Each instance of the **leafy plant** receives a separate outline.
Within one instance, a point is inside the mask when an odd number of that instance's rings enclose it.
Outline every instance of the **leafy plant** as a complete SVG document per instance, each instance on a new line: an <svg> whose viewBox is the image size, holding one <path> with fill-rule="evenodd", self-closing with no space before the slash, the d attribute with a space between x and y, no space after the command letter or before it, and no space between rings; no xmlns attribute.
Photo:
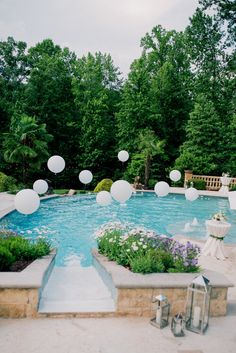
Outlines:
<svg viewBox="0 0 236 353"><path fill-rule="evenodd" d="M5 247L0 243L0 271L5 271L10 269L11 265L15 262L15 258L11 252Z"/></svg>
<svg viewBox="0 0 236 353"><path fill-rule="evenodd" d="M10 231L10 233L2 231L0 235L0 269L3 271L9 270L10 266L16 261L27 261L34 260L41 257L49 254L51 249L50 243L45 239L37 239L35 242L17 235L13 235Z"/></svg>
<svg viewBox="0 0 236 353"><path fill-rule="evenodd" d="M198 190L206 190L206 181L202 180L191 179L187 181L187 186L190 187L191 185Z"/></svg>
<svg viewBox="0 0 236 353"><path fill-rule="evenodd" d="M109 192L111 187L113 183L114 182L110 179L104 179L100 181L97 185L94 190L94 192L107 191Z"/></svg>
<svg viewBox="0 0 236 353"><path fill-rule="evenodd" d="M160 258L158 260L157 256L155 260L155 255L153 258L154 253L153 251L149 251L147 254L142 256L133 258L130 263L131 270L134 272L143 273L164 272L165 267Z"/></svg>
<svg viewBox="0 0 236 353"><path fill-rule="evenodd" d="M16 185L16 179L1 172L0 173L0 192L2 192L12 190L17 188Z"/></svg>

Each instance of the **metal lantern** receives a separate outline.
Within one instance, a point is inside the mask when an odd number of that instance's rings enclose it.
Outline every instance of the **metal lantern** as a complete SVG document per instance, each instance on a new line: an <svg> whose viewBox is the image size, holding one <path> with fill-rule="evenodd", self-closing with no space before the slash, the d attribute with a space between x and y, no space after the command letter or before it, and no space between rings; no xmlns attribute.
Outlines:
<svg viewBox="0 0 236 353"><path fill-rule="evenodd" d="M186 329L198 333L203 334L207 328L208 324L209 315L210 297L211 288L209 284L209 280L201 275L193 279L189 286L187 292L186 315Z"/></svg>
<svg viewBox="0 0 236 353"><path fill-rule="evenodd" d="M167 298L163 295L161 294L154 298L153 303L157 302L156 315L155 317L150 320L151 324L161 329L162 328L166 327L168 325L170 308L170 303L169 305Z"/></svg>
<svg viewBox="0 0 236 353"><path fill-rule="evenodd" d="M181 337L185 335L184 332L184 319L182 313L178 313L172 318L171 325L171 330L174 336L177 337Z"/></svg>

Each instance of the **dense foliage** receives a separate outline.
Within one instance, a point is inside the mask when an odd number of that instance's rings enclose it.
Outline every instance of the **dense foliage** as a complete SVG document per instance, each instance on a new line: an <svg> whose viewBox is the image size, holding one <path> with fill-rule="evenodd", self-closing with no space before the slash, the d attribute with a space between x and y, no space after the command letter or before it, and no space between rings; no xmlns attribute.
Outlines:
<svg viewBox="0 0 236 353"><path fill-rule="evenodd" d="M46 39L30 48L23 42L10 37L5 41L0 41L0 171L17 179L17 184L21 182L32 184L37 177L55 179L54 175L48 171L46 163L49 156L56 154L62 156L66 161L66 169L57 177L56 186L66 188L80 188L78 174L83 169L90 169L94 175L92 189L103 178L117 179L123 177L132 182L137 175L141 176L142 185L151 186L157 181L167 177L170 168L191 169L196 173L221 175L224 171L236 176L236 80L235 21L236 15L235 2L231 0L199 0L199 5L185 31L166 30L160 25L156 26L141 39L142 54L131 65L128 77L124 80L109 54L95 53L79 58L67 48L61 48L50 39ZM128 150L130 157L129 161L121 164L117 158L117 152L122 149Z"/></svg>
<svg viewBox="0 0 236 353"><path fill-rule="evenodd" d="M115 222L106 224L97 232L98 251L110 260L115 261L119 264L128 268L133 272L143 273L168 272L196 272L199 270L197 257L198 257L200 250L197 246L193 245L189 242L185 245L182 244L168 237L158 235L151 231L148 231L142 228L132 227L131 225L123 224Z"/></svg>
<svg viewBox="0 0 236 353"><path fill-rule="evenodd" d="M0 230L0 271L9 271L14 263L18 262L31 261L46 255L50 254L50 245L47 240L40 238L33 242L27 239L8 231Z"/></svg>

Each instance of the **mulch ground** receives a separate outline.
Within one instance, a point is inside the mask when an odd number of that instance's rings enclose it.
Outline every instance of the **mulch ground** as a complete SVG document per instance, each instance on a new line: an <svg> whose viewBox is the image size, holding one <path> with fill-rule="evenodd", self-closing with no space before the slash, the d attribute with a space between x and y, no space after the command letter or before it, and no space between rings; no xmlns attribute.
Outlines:
<svg viewBox="0 0 236 353"><path fill-rule="evenodd" d="M20 272L24 269L35 260L27 260L29 261L24 260L20 260L13 263L13 264L8 272Z"/></svg>

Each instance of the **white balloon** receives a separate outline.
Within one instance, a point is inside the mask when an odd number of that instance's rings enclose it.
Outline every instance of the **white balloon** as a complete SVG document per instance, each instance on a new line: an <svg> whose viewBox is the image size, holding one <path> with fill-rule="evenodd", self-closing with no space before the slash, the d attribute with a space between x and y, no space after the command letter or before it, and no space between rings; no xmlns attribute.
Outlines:
<svg viewBox="0 0 236 353"><path fill-rule="evenodd" d="M118 154L118 159L123 162L126 162L129 158L129 153L127 151L123 150L121 150Z"/></svg>
<svg viewBox="0 0 236 353"><path fill-rule="evenodd" d="M91 182L93 178L93 173L92 175L91 171L87 170L82 170L84 171L81 171L79 175L79 180L82 182L80 183L87 184Z"/></svg>
<svg viewBox="0 0 236 353"><path fill-rule="evenodd" d="M117 201L121 203L125 203L131 196L133 191L131 186L127 181L123 180L118 180L112 184L110 191L113 198Z"/></svg>
<svg viewBox="0 0 236 353"><path fill-rule="evenodd" d="M199 196L198 190L192 187L188 188L185 192L185 196L187 200L191 201L195 201Z"/></svg>
<svg viewBox="0 0 236 353"><path fill-rule="evenodd" d="M170 179L175 182L179 181L181 179L181 175L180 171L176 170L172 170L169 175Z"/></svg>
<svg viewBox="0 0 236 353"><path fill-rule="evenodd" d="M17 211L23 214L31 214L36 211L39 207L40 203L40 199L38 195L34 190L30 189L23 189L16 194L14 201L15 207Z"/></svg>
<svg viewBox="0 0 236 353"><path fill-rule="evenodd" d="M157 182L154 189L156 194L161 197L166 196L169 192L169 188L170 190L169 184L163 181L159 181L161 182Z"/></svg>
<svg viewBox="0 0 236 353"><path fill-rule="evenodd" d="M99 205L103 206L107 206L112 203L112 198L110 192L106 191L102 191L98 193L96 197L96 201Z"/></svg>
<svg viewBox="0 0 236 353"><path fill-rule="evenodd" d="M39 179L38 180L34 182L33 186L33 190L39 194L43 194L47 192L48 188L48 184L45 180Z"/></svg>
<svg viewBox="0 0 236 353"><path fill-rule="evenodd" d="M51 172L55 173L59 173L63 171L65 167L65 161L61 156L55 155L51 157L50 157L47 163L48 168Z"/></svg>

